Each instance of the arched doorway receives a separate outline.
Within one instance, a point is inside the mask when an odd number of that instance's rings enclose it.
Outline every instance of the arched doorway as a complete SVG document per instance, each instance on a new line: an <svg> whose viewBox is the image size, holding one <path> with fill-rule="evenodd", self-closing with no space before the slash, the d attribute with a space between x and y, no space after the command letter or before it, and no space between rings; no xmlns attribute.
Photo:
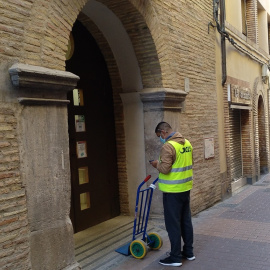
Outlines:
<svg viewBox="0 0 270 270"><path fill-rule="evenodd" d="M258 101L258 124L259 144L259 153L260 169L260 173L263 174L268 172L268 165L267 152L266 139L265 114L264 104L262 96L260 94Z"/></svg>
<svg viewBox="0 0 270 270"><path fill-rule="evenodd" d="M74 42L74 52L72 58L66 62L66 69L80 77L77 88L68 93L68 97L71 102L68 109L69 125L71 180L72 191L71 210L71 218L73 223L74 231L78 232L96 224L114 217L120 214L117 168L117 164L115 134L112 89L107 67L102 55L94 39L86 28L77 20L73 27L72 34Z"/></svg>
<svg viewBox="0 0 270 270"><path fill-rule="evenodd" d="M100 2L92 0L88 2L81 11L77 18L95 40L107 64L113 90L113 100L114 104L116 141L119 189L120 211L123 215L133 213L136 196L135 191L142 178L144 179L146 170L145 153L145 147L144 120L144 116L143 105L139 94L145 89L152 91L153 86L155 91L162 86L161 71L157 50L150 31L145 21L145 19L131 3L127 1L116 7L113 1L107 0ZM125 20L133 13L133 19L132 23ZM143 48L143 50L141 45L147 40L147 42ZM127 8L129 12L127 16ZM72 73L79 74L73 71Z"/></svg>

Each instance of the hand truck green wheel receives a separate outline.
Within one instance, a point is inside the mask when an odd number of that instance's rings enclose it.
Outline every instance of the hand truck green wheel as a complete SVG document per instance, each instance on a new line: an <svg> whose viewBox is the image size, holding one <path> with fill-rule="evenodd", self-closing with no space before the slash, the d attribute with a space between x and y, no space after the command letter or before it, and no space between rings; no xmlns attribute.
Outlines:
<svg viewBox="0 0 270 270"><path fill-rule="evenodd" d="M148 234L148 245L151 249L155 250L159 250L162 246L163 245L163 241L161 237L158 233L154 232ZM150 238L150 242L149 240Z"/></svg>
<svg viewBox="0 0 270 270"><path fill-rule="evenodd" d="M147 246L145 242L141 240L135 240L131 242L130 247L130 252L134 258L140 259L144 258L147 253Z"/></svg>

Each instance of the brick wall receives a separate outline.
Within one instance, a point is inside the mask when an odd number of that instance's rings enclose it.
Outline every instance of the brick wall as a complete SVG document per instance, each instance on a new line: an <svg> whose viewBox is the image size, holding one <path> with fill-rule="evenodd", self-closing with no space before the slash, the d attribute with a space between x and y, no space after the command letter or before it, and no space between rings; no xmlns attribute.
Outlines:
<svg viewBox="0 0 270 270"><path fill-rule="evenodd" d="M250 177L255 174L254 171L252 150L253 148L253 140L252 111L248 110L242 110L241 113L241 126L242 144L242 148L243 168L243 175L246 176Z"/></svg>
<svg viewBox="0 0 270 270"><path fill-rule="evenodd" d="M259 82L259 78L257 78L254 83L253 89L253 121L254 139L254 154L255 158L254 163L255 171L255 175L257 178L260 174L260 162L259 143L259 131L258 112L258 107L259 89L258 90Z"/></svg>
<svg viewBox="0 0 270 270"><path fill-rule="evenodd" d="M267 167L268 163L267 157L266 146L266 131L265 124L266 124L265 120L265 116L264 103L262 98L260 95L258 102L258 127L259 145L260 163L260 169L262 173L262 169Z"/></svg>
<svg viewBox="0 0 270 270"><path fill-rule="evenodd" d="M254 138L253 131L253 120L252 111L248 110L241 110L241 133L242 153L242 157L243 175L249 177L254 177L255 174L254 169L254 164L253 160L254 154L254 146L253 142ZM224 118L225 146L226 154L227 172L228 170L227 178L227 182L229 186L231 181L233 180L232 174L233 156L230 154L233 152L231 148L230 140L232 136L232 122L230 105L228 101L228 89L227 91L228 84L236 85L240 87L249 88L251 92L249 83L232 77L228 76L227 81L223 88L224 98Z"/></svg>
<svg viewBox="0 0 270 270"><path fill-rule="evenodd" d="M225 181L228 184L226 184L230 189L231 191L231 162L232 162L229 152L230 154L230 140L231 136L230 123L230 116L229 111L230 109L228 99L228 92L227 88L229 83L230 83L230 79L229 81L227 77L227 82L225 83L223 87L223 91L224 95L223 94L224 110L224 126L225 146L226 157L227 173L227 177Z"/></svg>
<svg viewBox="0 0 270 270"><path fill-rule="evenodd" d="M10 86L8 82L8 72L7 68L11 66L11 63L19 59L23 55L22 47L25 31L25 20L30 17L32 4L33 1L10 1L0 0L1 16L0 37L1 35L0 54L0 87L1 95L0 118L0 269L30 269L29 240L29 232L26 197L24 185L21 180L19 151L17 131L17 115L18 107L3 101L3 96L7 94Z"/></svg>
<svg viewBox="0 0 270 270"><path fill-rule="evenodd" d="M221 180L219 162L219 149L217 129L218 122L217 115L217 100L215 84L215 58L214 31L207 32L207 25L212 19L212 1L165 1L162 10L162 25L167 34L167 38L160 40L168 50L167 54L168 58L169 74L164 74L163 85L170 88L184 90L185 78L189 78L190 86L190 91L186 98L183 111L177 115L175 112L165 112L165 119L171 123L175 129L179 130L183 135L191 141L194 151L194 187L192 191L192 212L197 213L202 210L209 207L221 199ZM214 137L215 157L208 160L204 158L204 138Z"/></svg>
<svg viewBox="0 0 270 270"><path fill-rule="evenodd" d="M257 4L257 0L247 0L246 3L247 15L246 13L247 27L247 37L257 44L258 44L258 15Z"/></svg>
<svg viewBox="0 0 270 270"><path fill-rule="evenodd" d="M212 205L221 198L220 187L218 138L217 133L217 111L215 85L215 58L213 36L213 32L207 35L207 24L212 18L212 3L192 1L188 3L184 1L155 2L149 1L139 2L131 1L140 11L141 15L128 1L115 2L106 0L100 1L112 10L122 22L132 42L140 67L144 88L165 87L184 90L184 78L189 77L191 85L191 91L186 100L186 110L180 115L165 116L173 123L175 128L179 130L193 142L195 151L195 183L193 193L192 211L196 213ZM118 70L112 53L105 39L95 25L87 18L81 14L78 18L89 30L97 42L106 60L111 78L114 91L115 112L117 136L119 173L121 204L121 211L125 213L128 200L126 196L126 189L125 144L123 134L123 118L122 105L118 94L124 91L119 87L121 83ZM211 160L204 160L204 137L214 136L215 142L215 158ZM152 119L157 122L162 119ZM157 14L160 19L157 21ZM208 175L212 175L211 180Z"/></svg>
<svg viewBox="0 0 270 270"><path fill-rule="evenodd" d="M20 177L20 168L19 152L17 138L17 124L16 115L13 108L7 107L1 104L0 115L0 269L29 269L30 262L29 259L29 230L27 216L27 210L25 189Z"/></svg>
<svg viewBox="0 0 270 270"><path fill-rule="evenodd" d="M250 87L249 83L232 77L227 76L227 82L224 87L224 108L225 138L226 158L228 174L227 181L232 181L231 168L233 160L230 154L230 145L229 140L231 137L231 128L230 111L227 93L227 84L232 84L251 89L252 94L252 110L241 110L241 135L242 149L243 171L243 175L254 180L260 176L260 169L267 170L269 166L269 128L265 128L268 126L268 110L265 108L268 106L267 95L264 94L264 86L259 78L256 79L252 88Z"/></svg>
<svg viewBox="0 0 270 270"><path fill-rule="evenodd" d="M0 28L1 37L0 52L0 59L16 61L20 58L20 62L40 66L61 70L65 70L65 54L67 47L70 32L73 24L79 12L87 0L50 1L36 0L21 0L23 1L0 0L0 5L2 12L1 16L3 24Z"/></svg>
<svg viewBox="0 0 270 270"><path fill-rule="evenodd" d="M171 121L175 129L177 129L192 142L194 149L194 189L192 193L192 212L196 213L212 205L221 199L221 188L219 158L219 150L217 128L217 101L215 83L215 35L213 30L208 34L207 24L212 20L212 1L208 0L203 1L191 0L148 1L126 0L117 1L107 0L99 1L106 5L116 14L123 24L131 40L140 68L144 88L165 87L184 91L184 78L190 78L190 92L185 101L185 110L181 113L169 112L165 114L165 118ZM83 0L57 0L53 1L37 0L16 1L12 0L0 0L0 6L3 11L4 22L11 27L0 26L1 43L0 48L0 61L19 62L61 70L65 70L65 56L70 32L79 12L87 1ZM125 150L125 139L123 135L123 110L119 94L122 90L118 69L110 49L104 38L95 26L89 21L83 21L91 31L103 53L108 66L114 91L114 98L116 122L118 162L118 172L121 190L121 209L124 213L128 211L127 184ZM18 245L26 246L27 241L20 240L25 234L21 233L16 239L17 246L12 248L13 252L17 250L20 254L12 253L15 263L27 266L28 249L17 249ZM208 137L213 137L215 142L215 159L204 160L204 139ZM26 212L16 212L17 222L21 222L18 230L26 230ZM22 197L15 198L14 203L25 201L24 191L22 185L16 184L14 192L21 186ZM19 159L16 167L19 173ZM163 119L152 119L157 122ZM20 259L22 253L26 256ZM0 91L4 90L0 84ZM5 182L5 191L8 182Z"/></svg>

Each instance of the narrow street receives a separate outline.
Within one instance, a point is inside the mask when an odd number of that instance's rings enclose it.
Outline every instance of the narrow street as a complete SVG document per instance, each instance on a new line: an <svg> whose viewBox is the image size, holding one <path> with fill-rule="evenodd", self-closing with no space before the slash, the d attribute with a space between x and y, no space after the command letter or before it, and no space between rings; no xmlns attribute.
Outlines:
<svg viewBox="0 0 270 270"><path fill-rule="evenodd" d="M254 270L270 270L270 264L270 173L253 185L247 185L239 190L230 198L217 204L193 217L193 221L195 237L194 245L195 261L190 261L184 260L181 269L185 270L230 270L228 269L239 270L245 269ZM146 270L155 269L170 269L172 268L163 266L157 263L161 258L165 257L170 248L162 217L152 217L149 223L149 232L152 231L158 232L162 237L164 242L162 248L158 251L149 251L144 259L140 260L135 259L131 256L125 256L117 253L113 250L130 241L132 236L133 218L121 216L116 218L75 235L76 249L76 258L82 268L88 270L97 269L101 270L110 269L135 269L142 269Z"/></svg>

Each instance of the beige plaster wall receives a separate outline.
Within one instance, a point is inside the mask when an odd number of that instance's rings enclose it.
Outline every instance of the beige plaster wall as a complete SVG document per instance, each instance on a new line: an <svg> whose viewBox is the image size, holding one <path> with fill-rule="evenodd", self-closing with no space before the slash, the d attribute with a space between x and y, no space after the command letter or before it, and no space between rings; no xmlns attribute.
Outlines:
<svg viewBox="0 0 270 270"><path fill-rule="evenodd" d="M258 0L258 1L263 7L267 12L269 15L270 13L270 2L267 0Z"/></svg>
<svg viewBox="0 0 270 270"><path fill-rule="evenodd" d="M227 44L227 75L250 83L251 88L252 87L254 82L257 77L261 77L261 65L257 62L251 59L247 56L242 54L237 50L230 44Z"/></svg>
<svg viewBox="0 0 270 270"><path fill-rule="evenodd" d="M259 44L260 48L264 50L265 52L269 53L268 38L268 25L267 12L264 10L260 10L259 8L258 13L258 36Z"/></svg>
<svg viewBox="0 0 270 270"><path fill-rule="evenodd" d="M238 31L242 31L242 26L241 7L241 0L226 0L225 4L226 14L226 21L228 22L235 27Z"/></svg>

